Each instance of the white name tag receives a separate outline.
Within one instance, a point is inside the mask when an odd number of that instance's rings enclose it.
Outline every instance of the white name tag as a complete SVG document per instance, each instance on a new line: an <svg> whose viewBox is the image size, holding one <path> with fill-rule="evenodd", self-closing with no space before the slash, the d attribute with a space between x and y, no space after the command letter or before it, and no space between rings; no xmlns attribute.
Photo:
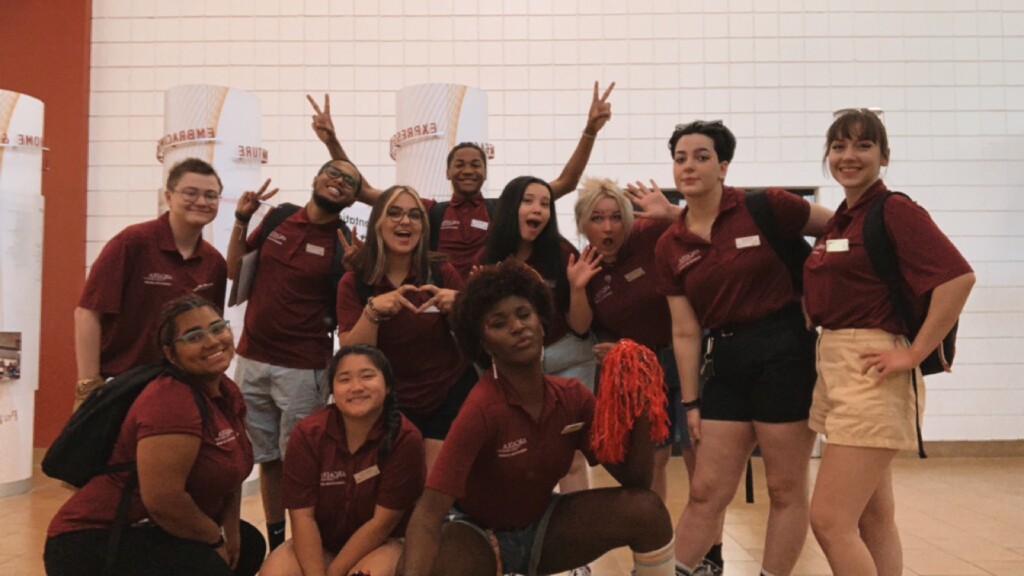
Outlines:
<svg viewBox="0 0 1024 576"><path fill-rule="evenodd" d="M845 238L841 238L839 239L832 239L826 240L826 252L849 252L849 240Z"/></svg>
<svg viewBox="0 0 1024 576"><path fill-rule="evenodd" d="M489 222L484 221L476 219L471 219L471 227L474 228L485 231L489 229Z"/></svg>
<svg viewBox="0 0 1024 576"><path fill-rule="evenodd" d="M306 248L307 253L314 254L318 256L325 256L325 248L307 243Z"/></svg>
<svg viewBox="0 0 1024 576"><path fill-rule="evenodd" d="M642 267L638 267L638 268L626 274L624 277L627 282L631 282L643 276L646 273Z"/></svg>
<svg viewBox="0 0 1024 576"><path fill-rule="evenodd" d="M565 426L561 432L562 435L568 434L579 430L584 427L584 422L578 422Z"/></svg>
<svg viewBox="0 0 1024 576"><path fill-rule="evenodd" d="M359 472L354 475L354 478L357 484L374 477L379 475L380 473L378 466L374 465L370 467Z"/></svg>
<svg viewBox="0 0 1024 576"><path fill-rule="evenodd" d="M761 244L759 235L753 235L755 236L742 237L736 239L736 249L742 249L759 246Z"/></svg>
<svg viewBox="0 0 1024 576"><path fill-rule="evenodd" d="M435 306L437 305L432 305L427 308L421 311L423 312L420 313L438 313L441 311Z"/></svg>

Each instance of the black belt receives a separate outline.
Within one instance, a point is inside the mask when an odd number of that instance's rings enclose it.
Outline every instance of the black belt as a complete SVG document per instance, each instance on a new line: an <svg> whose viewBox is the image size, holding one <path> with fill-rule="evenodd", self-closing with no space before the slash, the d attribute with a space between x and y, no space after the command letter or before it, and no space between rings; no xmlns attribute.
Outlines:
<svg viewBox="0 0 1024 576"><path fill-rule="evenodd" d="M803 313L800 304L792 304L775 311L760 319L749 323L737 324L711 329L708 335L714 338L722 337L727 338L741 333L761 331L797 319L802 323L803 321Z"/></svg>

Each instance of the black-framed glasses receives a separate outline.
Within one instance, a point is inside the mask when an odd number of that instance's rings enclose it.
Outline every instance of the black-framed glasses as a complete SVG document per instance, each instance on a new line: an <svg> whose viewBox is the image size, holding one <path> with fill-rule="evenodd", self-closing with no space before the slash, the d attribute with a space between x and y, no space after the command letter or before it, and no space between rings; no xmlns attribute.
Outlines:
<svg viewBox="0 0 1024 576"><path fill-rule="evenodd" d="M833 119L836 119L846 114L853 113L872 114L881 119L884 113L883 109L876 107L863 107L861 108L845 108L839 109L833 112Z"/></svg>
<svg viewBox="0 0 1024 576"><path fill-rule="evenodd" d="M190 203L194 203L201 195L208 203L215 203L219 202L221 195L219 192L212 190L201 191L195 188L185 188L183 189L174 191L181 195L183 199Z"/></svg>
<svg viewBox="0 0 1024 576"><path fill-rule="evenodd" d="M354 188L358 185L358 180L354 177L333 166L328 165L324 170L324 173L330 178L336 180L340 180L347 186Z"/></svg>
<svg viewBox="0 0 1024 576"><path fill-rule="evenodd" d="M196 328L185 332L174 340L176 342L180 341L190 345L194 345L199 344L204 341L207 333L215 338L225 333L225 331L230 330L230 321L222 319L210 324L206 329L200 328Z"/></svg>
<svg viewBox="0 0 1024 576"><path fill-rule="evenodd" d="M707 127L715 127L724 126L723 120L719 119L714 120L698 120L687 123L683 123L675 125L674 131L684 131L690 129L699 129Z"/></svg>
<svg viewBox="0 0 1024 576"><path fill-rule="evenodd" d="M393 206L388 208L385 214L387 218L393 222L397 223L401 222L403 218L407 216L411 222L422 222L423 218L423 211L418 208L414 208L406 210L396 206Z"/></svg>

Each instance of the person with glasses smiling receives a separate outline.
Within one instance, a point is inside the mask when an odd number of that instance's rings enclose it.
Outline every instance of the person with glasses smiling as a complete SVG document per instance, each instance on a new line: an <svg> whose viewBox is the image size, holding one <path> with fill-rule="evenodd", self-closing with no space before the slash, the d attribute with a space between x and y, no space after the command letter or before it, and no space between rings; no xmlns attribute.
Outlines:
<svg viewBox="0 0 1024 576"><path fill-rule="evenodd" d="M448 318L455 296L464 283L457 270L439 254L428 251L430 229L423 204L414 188L394 185L380 194L371 211L364 247L351 259L351 270L344 275L337 291L337 306L339 341L342 346L362 344L378 347L386 355L394 369L395 391L401 411L423 433L428 470L460 407L477 379L476 370L461 355L451 334Z"/></svg>
<svg viewBox="0 0 1024 576"><path fill-rule="evenodd" d="M669 141L675 184L686 200L686 207L657 243L655 266L659 291L666 295L672 320L672 341L679 371L682 404L697 457L688 500L676 527L676 559L684 574L722 574L722 565L703 558L713 544L751 453L758 444L763 457L771 503L761 573L779 576L790 574L802 549L808 529L808 465L815 436L806 426L815 379L814 332L807 329L801 307L801 291L795 286L788 269L754 221L744 192L723 184L735 152L736 138L721 121L697 121L676 127ZM780 239L820 234L832 212L780 188L765 190L765 201ZM703 329L708 331L703 350L704 367L701 363ZM699 390L699 370L705 381L702 396Z"/></svg>
<svg viewBox="0 0 1024 576"><path fill-rule="evenodd" d="M255 230L248 234L248 224L261 204L276 194L268 179L259 190L242 193L236 206L236 222L227 248L228 276L238 283L243 255L254 253L256 260L238 351L235 378L243 392L248 409L247 423L260 469L261 494L271 550L284 541L286 518L282 498L283 460L292 428L301 420L326 404L330 391L325 370L333 352L334 309L336 286L341 274L341 255L355 249L351 233L339 217L342 211L353 204L362 179L357 169L348 162L332 160L322 165L313 178L311 197L304 207L287 204L273 208Z"/></svg>
<svg viewBox="0 0 1024 576"><path fill-rule="evenodd" d="M173 166L168 174L164 196L168 211L156 219L130 226L113 237L106 245L93 264L74 315L78 383L75 389L75 408L94 389L110 378L139 365L158 361L161 356L138 335L154 332L160 305L185 294L197 294L221 306L225 298L227 271L225 259L212 245L202 239L202 228L216 217L223 185L211 164L199 159L189 158Z"/></svg>
<svg viewBox="0 0 1024 576"><path fill-rule="evenodd" d="M264 539L256 528L240 519L241 485L253 467L252 448L244 427L245 404L238 388L225 374L235 353L231 327L214 304L193 294L170 301L159 313L152 332L157 343L142 337L162 355L163 372L144 387L124 418L108 464L133 462L137 484L125 513L125 527L110 558L114 514L132 472L121 468L94 476L61 507L48 527L44 555L48 575L171 575L194 574L226 576L255 575L266 553Z"/></svg>

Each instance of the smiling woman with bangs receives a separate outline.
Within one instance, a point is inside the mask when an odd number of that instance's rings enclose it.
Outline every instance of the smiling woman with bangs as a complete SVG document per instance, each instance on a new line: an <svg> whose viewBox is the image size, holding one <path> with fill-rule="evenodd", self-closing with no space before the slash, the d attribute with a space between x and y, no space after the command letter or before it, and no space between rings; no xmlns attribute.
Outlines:
<svg viewBox="0 0 1024 576"><path fill-rule="evenodd" d="M338 287L337 304L339 340L342 346L364 344L380 348L392 364L395 378L395 390L401 410L421 431L425 439L427 466L431 465L454 417L477 377L474 369L460 354L450 332L448 317L454 299L463 282L457 271L439 255L429 252L429 226L420 197L411 186L393 186L379 196L371 212L364 246L351 260L351 270L344 275Z"/></svg>

